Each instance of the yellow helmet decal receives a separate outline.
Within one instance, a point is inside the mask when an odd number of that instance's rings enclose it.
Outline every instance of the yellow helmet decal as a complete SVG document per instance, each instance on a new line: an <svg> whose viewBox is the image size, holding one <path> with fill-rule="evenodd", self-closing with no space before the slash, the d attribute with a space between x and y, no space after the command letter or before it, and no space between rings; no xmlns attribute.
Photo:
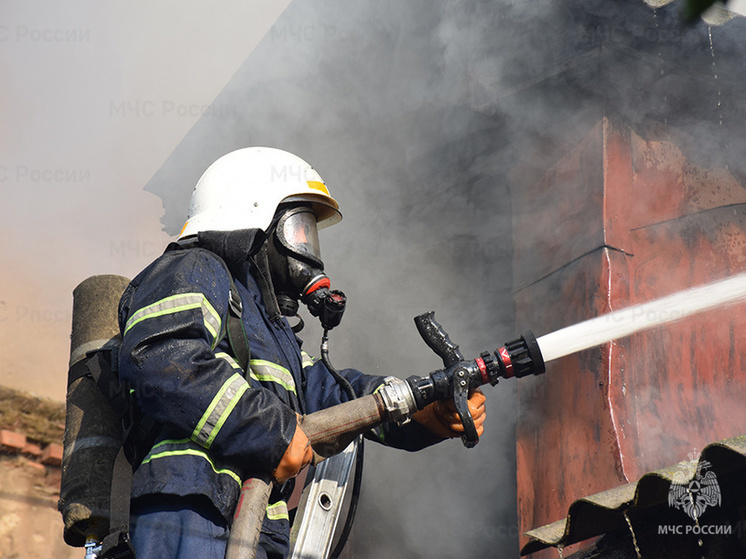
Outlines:
<svg viewBox="0 0 746 559"><path fill-rule="evenodd" d="M309 187L310 188L321 192L327 196L331 196L326 186L323 182L317 181L306 181Z"/></svg>

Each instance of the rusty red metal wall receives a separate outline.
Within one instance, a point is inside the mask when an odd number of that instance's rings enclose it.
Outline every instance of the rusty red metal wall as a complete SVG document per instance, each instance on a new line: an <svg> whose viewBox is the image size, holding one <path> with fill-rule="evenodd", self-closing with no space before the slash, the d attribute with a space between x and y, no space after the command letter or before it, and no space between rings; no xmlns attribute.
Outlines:
<svg viewBox="0 0 746 559"><path fill-rule="evenodd" d="M605 313L746 271L746 189L726 170L700 167L690 142L676 131L650 122L637 131L604 118L581 141L567 149L536 184L515 189L514 204L516 310L519 328L531 328L538 335ZM520 415L517 433L517 475L519 524L521 532L563 518L571 501L637 479L646 472L695 456L710 442L746 432L746 382L746 305L719 309L551 362L543 376L518 381Z"/></svg>

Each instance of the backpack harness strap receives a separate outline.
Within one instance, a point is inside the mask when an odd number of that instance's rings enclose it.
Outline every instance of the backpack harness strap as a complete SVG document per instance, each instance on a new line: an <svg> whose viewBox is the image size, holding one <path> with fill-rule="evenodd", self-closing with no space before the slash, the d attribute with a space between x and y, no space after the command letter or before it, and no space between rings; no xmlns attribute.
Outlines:
<svg viewBox="0 0 746 559"><path fill-rule="evenodd" d="M243 305L235 283L229 271L230 286L229 301L229 312L226 330L230 347L237 362L241 367L247 377L249 373L250 351L248 336L245 330L242 318Z"/></svg>

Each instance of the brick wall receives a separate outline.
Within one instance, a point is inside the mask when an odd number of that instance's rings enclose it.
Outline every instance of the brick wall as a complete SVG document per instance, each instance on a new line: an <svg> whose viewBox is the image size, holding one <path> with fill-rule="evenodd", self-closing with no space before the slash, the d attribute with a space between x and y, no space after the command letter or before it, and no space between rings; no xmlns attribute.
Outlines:
<svg viewBox="0 0 746 559"><path fill-rule="evenodd" d="M0 387L0 559L84 558L84 550L68 547L63 540L63 524L61 514L56 510L60 484L62 452L62 433L64 426L64 404L46 401Z"/></svg>

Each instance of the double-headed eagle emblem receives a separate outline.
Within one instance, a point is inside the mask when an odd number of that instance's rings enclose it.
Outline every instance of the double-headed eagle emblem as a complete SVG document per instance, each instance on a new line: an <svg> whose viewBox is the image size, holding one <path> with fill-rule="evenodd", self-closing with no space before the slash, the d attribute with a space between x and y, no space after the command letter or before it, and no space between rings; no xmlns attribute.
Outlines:
<svg viewBox="0 0 746 559"><path fill-rule="evenodd" d="M714 472L708 470L712 465L706 461L698 462L696 473L693 479L689 480L683 472L679 471L674 475L668 494L668 505L682 510L695 521L703 514L707 507L717 506L721 505L721 492Z"/></svg>

